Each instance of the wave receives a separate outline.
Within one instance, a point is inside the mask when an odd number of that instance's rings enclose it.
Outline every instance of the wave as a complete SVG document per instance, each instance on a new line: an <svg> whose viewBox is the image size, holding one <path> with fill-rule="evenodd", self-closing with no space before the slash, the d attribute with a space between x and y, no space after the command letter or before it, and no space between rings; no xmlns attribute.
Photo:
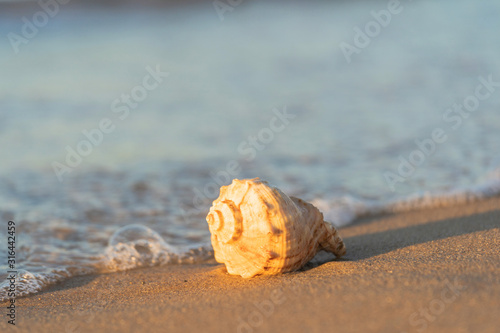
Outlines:
<svg viewBox="0 0 500 333"><path fill-rule="evenodd" d="M500 167L488 173L482 183L468 188L434 192L423 191L403 198L385 202L362 200L349 196L338 198L332 198L331 200L317 199L312 201L323 213L326 220L331 222L337 226L344 226L349 224L361 217L378 215L383 214L407 212L408 211L454 206L483 200L500 194Z"/></svg>
<svg viewBox="0 0 500 333"><path fill-rule="evenodd" d="M19 270L15 276L16 298L36 293L54 284L79 275L107 273L129 270L142 267L179 264L194 264L207 261L213 258L213 250L210 243L202 243L189 246L180 247L169 244L155 231L143 225L131 224L117 230L109 239L108 244L102 255L96 257L95 264L91 265L56 268L47 273L33 273L26 270ZM350 196L336 197L329 199L316 199L312 201L323 213L326 220L340 227L345 226L361 217L442 207L464 204L486 199L500 194L500 167L489 173L482 184L466 189L457 189L439 192L425 192L414 194L405 198L386 202L362 200ZM5 301L9 299L10 282L7 278L0 286L0 301Z"/></svg>
<svg viewBox="0 0 500 333"><path fill-rule="evenodd" d="M37 293L50 286L76 276L117 272L143 267L174 264L193 264L203 262L212 258L214 254L210 243L181 247L176 247L165 242L163 238L153 230L143 225L133 224L118 229L110 238L109 242L102 255L97 257L94 265L76 266L64 268L56 268L47 273L33 273L27 270L18 270L13 285L15 285L16 297L21 297ZM9 274L7 280L0 284L0 302L8 300L11 290L11 283Z"/></svg>

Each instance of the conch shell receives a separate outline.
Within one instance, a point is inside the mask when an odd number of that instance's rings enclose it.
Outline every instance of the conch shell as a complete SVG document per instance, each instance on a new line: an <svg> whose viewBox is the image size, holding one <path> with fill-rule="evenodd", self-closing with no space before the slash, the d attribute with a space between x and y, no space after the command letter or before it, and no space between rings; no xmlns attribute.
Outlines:
<svg viewBox="0 0 500 333"><path fill-rule="evenodd" d="M226 265L228 273L248 278L261 274L272 275L297 270L314 257L317 252L323 250L334 253L338 258L345 254L345 246L336 229L330 223L323 221L323 214L313 205L294 197L289 197L278 189L271 186L265 181L256 178L242 180L234 179L231 185L221 187L219 197L214 202L206 218L211 232L211 240L217 261Z"/></svg>

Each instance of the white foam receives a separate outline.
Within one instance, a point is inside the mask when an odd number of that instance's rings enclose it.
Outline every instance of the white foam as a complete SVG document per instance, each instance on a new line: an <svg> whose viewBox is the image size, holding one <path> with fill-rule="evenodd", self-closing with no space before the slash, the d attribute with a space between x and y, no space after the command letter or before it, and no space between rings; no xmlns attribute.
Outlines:
<svg viewBox="0 0 500 333"><path fill-rule="evenodd" d="M174 247L166 243L160 235L148 227L142 225L132 224L119 229L110 238L108 247L106 248L102 263L105 271L110 272L126 270L141 267L172 263L178 258L179 254L178 250Z"/></svg>
<svg viewBox="0 0 500 333"><path fill-rule="evenodd" d="M339 227L349 224L358 217L369 211L369 204L350 196L345 196L340 198L334 198L330 200L320 199L316 199L312 201L312 204L316 206L319 210L323 212L324 218L325 220L330 222Z"/></svg>
<svg viewBox="0 0 500 333"><path fill-rule="evenodd" d="M15 297L21 297L36 293L51 285L77 275L84 275L92 272L92 270L74 267L73 268L61 269L56 269L49 273L35 273L25 270L18 270L16 275L14 283L16 292L15 293ZM0 302L8 300L12 291L11 286L10 275L9 273L6 280L0 284Z"/></svg>
<svg viewBox="0 0 500 333"><path fill-rule="evenodd" d="M455 189L433 193L431 192L423 192L414 194L404 198L386 202L365 201L347 196L340 198L333 198L329 200L321 199L317 199L312 201L323 213L325 220L332 222L335 226L344 226L352 222L359 217L387 213L397 213L409 211L442 207L446 207L473 202L486 199L500 194L500 168L496 168L487 175L484 182L471 188L461 189Z"/></svg>
<svg viewBox="0 0 500 333"><path fill-rule="evenodd" d="M141 267L147 267L159 265L174 264L187 264L194 263L206 260L213 256L213 251L210 243L194 245L183 247L177 247L167 243L160 235L148 227L142 225L132 224L119 229L111 237L100 264L104 272L110 272L121 271Z"/></svg>
<svg viewBox="0 0 500 333"><path fill-rule="evenodd" d="M108 273L133 269L141 267L147 267L172 264L192 264L202 262L213 257L213 251L210 244L195 244L190 246L178 247L168 244L157 232L143 225L133 224L118 229L110 238L103 255L99 256L94 265L89 266L62 268L55 269L48 273L34 273L24 270L19 270L15 278L16 298L36 293L54 284L75 276L97 273ZM0 301L5 301L9 299L10 282L7 280L0 284Z"/></svg>

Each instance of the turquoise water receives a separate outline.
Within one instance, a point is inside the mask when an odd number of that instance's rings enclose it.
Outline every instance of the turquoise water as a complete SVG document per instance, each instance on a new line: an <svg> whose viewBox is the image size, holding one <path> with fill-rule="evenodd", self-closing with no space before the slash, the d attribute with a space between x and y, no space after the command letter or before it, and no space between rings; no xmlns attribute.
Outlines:
<svg viewBox="0 0 500 333"><path fill-rule="evenodd" d="M495 1L472 2L468 1L402 1L386 26L369 32L369 45L356 46L357 27L363 31L375 20L372 12L389 11L387 2L247 2L224 14L223 22L210 3L183 7L135 8L65 7L16 49L8 40L11 33L22 36L23 16L30 20L42 9L36 4L15 10L5 7L0 12L0 114L0 217L16 221L19 240L17 246L23 293L35 292L55 281L90 272L106 272L151 265L203 260L210 256L209 233L204 218L221 184L228 184L232 178L262 177L286 192L314 202L337 226L348 223L361 213L428 206L445 201L452 203L493 194L498 190L500 158L500 41L498 36L500 5ZM347 60L340 45L358 47Z"/></svg>

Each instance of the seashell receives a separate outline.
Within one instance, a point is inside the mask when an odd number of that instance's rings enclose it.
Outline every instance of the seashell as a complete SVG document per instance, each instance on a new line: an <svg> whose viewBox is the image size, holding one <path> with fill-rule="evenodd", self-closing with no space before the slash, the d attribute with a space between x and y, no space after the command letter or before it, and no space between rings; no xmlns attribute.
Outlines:
<svg viewBox="0 0 500 333"><path fill-rule="evenodd" d="M211 234L211 241L217 261L226 265L228 273L248 278L261 274L272 275L297 270L314 257L317 252L323 250L334 253L338 258L345 254L345 246L336 229L330 223L323 221L323 214L313 205L294 197L289 197L278 189L271 186L265 181L256 178L242 180L234 179L231 185L221 187L219 196L213 203L207 216L207 220Z"/></svg>

